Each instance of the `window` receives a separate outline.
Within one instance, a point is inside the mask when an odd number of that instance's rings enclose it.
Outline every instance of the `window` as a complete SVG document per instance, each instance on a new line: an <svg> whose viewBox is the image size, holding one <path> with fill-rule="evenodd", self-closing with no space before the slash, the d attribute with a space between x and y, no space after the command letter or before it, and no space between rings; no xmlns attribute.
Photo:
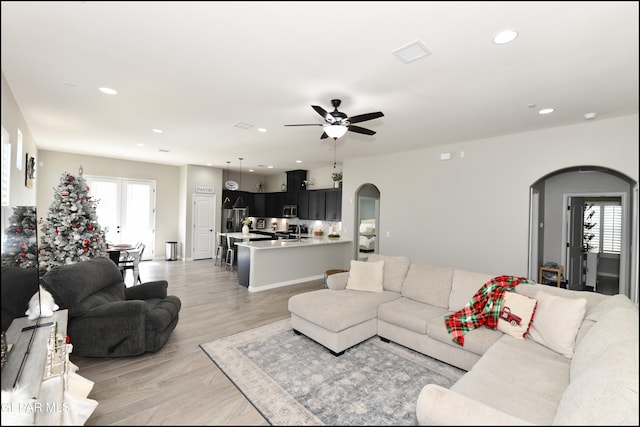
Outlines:
<svg viewBox="0 0 640 427"><path fill-rule="evenodd" d="M622 211L619 199L618 201L601 201L587 202L584 212L584 230L585 248L590 252L609 253L620 254L621 249Z"/></svg>
<svg viewBox="0 0 640 427"><path fill-rule="evenodd" d="M23 135L20 129L18 129L17 132L17 141L16 162L16 168L21 171L23 170Z"/></svg>
<svg viewBox="0 0 640 427"><path fill-rule="evenodd" d="M9 134L3 126L1 131L2 147L2 160L1 197L1 206L9 206L10 202L10 186L11 164L11 145L9 141Z"/></svg>

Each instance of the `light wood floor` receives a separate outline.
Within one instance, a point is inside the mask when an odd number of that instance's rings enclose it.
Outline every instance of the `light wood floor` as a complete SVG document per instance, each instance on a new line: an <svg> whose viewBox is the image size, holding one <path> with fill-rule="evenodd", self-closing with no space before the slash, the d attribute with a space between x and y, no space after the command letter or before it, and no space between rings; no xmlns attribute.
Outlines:
<svg viewBox="0 0 640 427"><path fill-rule="evenodd" d="M236 273L214 265L212 260L194 261L145 261L141 263L140 272L143 281L166 279L169 283L169 293L177 296L183 301L178 324L164 347L157 352L134 357L111 359L78 357L71 354L71 361L79 367L79 375L96 382L89 397L100 403L85 425L270 425L200 348L199 344L289 317L287 306L289 297L298 293L323 288L322 280L258 292L250 292L238 283Z"/></svg>

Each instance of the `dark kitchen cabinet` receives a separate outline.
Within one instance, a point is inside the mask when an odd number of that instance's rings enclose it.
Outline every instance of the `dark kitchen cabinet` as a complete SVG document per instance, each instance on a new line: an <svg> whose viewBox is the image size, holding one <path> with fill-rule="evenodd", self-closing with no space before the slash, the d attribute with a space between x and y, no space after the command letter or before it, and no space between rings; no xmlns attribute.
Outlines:
<svg viewBox="0 0 640 427"><path fill-rule="evenodd" d="M250 215L256 217L263 217L267 216L266 213L266 193L254 193L253 198L253 209L250 210Z"/></svg>
<svg viewBox="0 0 640 427"><path fill-rule="evenodd" d="M282 217L282 209L284 205L298 205L299 198L298 197L298 192L276 192L272 193L254 193L257 195L264 195L264 214L261 216L270 217ZM260 216L256 214L255 216Z"/></svg>
<svg viewBox="0 0 640 427"><path fill-rule="evenodd" d="M265 200L265 217L279 217L282 215L282 211L281 204L279 204L279 193L266 193Z"/></svg>
<svg viewBox="0 0 640 427"><path fill-rule="evenodd" d="M280 197L281 207L285 205L298 205L299 197L299 191L286 191L288 192L283 192L279 193Z"/></svg>
<svg viewBox="0 0 640 427"><path fill-rule="evenodd" d="M296 192L306 190L306 186L304 182L307 178L307 170L294 170L286 172L287 176L287 188L288 192Z"/></svg>
<svg viewBox="0 0 640 427"><path fill-rule="evenodd" d="M312 190L308 192L308 219L317 220L324 220L326 215L325 210L325 190Z"/></svg>
<svg viewBox="0 0 640 427"><path fill-rule="evenodd" d="M320 189L318 190L311 190L299 193L298 215L300 219L322 220L337 221L341 220L341 213L342 193L342 189Z"/></svg>
<svg viewBox="0 0 640 427"><path fill-rule="evenodd" d="M342 189L332 189L326 190L325 197L325 219L331 221L337 221L341 220L341 213L342 193Z"/></svg>
<svg viewBox="0 0 640 427"><path fill-rule="evenodd" d="M309 219L309 197L310 191L300 191L298 199L298 218L303 219Z"/></svg>

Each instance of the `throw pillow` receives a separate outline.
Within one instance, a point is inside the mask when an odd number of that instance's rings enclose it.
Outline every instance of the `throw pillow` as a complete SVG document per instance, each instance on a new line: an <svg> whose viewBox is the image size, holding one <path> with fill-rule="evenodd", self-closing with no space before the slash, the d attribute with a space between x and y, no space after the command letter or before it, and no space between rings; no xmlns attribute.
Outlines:
<svg viewBox="0 0 640 427"><path fill-rule="evenodd" d="M534 296L538 301L535 318L532 323L529 332L529 337L533 340L564 356L569 359L573 357L576 336L584 318L587 306L587 302L586 298L566 298L553 295L539 290Z"/></svg>
<svg viewBox="0 0 640 427"><path fill-rule="evenodd" d="M383 277L384 261L375 261L375 262L351 260L351 265L346 287L347 290L354 290L372 292L383 292Z"/></svg>
<svg viewBox="0 0 640 427"><path fill-rule="evenodd" d="M514 292L505 292L504 295L502 307L499 314L497 329L516 338L524 340L527 333L533 320L537 304L537 300Z"/></svg>
<svg viewBox="0 0 640 427"><path fill-rule="evenodd" d="M384 261L383 284L384 289L390 291L401 292L404 279L409 269L410 263L410 258L405 256L392 256L376 254L371 254L368 258L368 262L380 261Z"/></svg>

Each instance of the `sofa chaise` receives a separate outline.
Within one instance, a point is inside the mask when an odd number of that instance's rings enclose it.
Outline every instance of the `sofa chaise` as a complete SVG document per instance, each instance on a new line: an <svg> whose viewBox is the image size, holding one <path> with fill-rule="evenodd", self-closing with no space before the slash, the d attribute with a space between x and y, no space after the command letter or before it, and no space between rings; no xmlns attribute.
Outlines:
<svg viewBox="0 0 640 427"><path fill-rule="evenodd" d="M421 425L638 425L638 306L623 295L607 296L591 292L574 291L540 284L521 283L505 294L525 301L532 307L521 323L505 321L506 328L492 329L483 326L467 331L462 345L453 339L443 320L466 307L482 286L493 279L492 275L448 267L431 266L402 257L373 254L366 262L352 261L350 272L331 275L327 279L328 288L299 294L289 299L292 326L296 333L302 333L339 355L350 347L376 335L468 371L449 389L426 383L416 402L416 418Z"/></svg>

